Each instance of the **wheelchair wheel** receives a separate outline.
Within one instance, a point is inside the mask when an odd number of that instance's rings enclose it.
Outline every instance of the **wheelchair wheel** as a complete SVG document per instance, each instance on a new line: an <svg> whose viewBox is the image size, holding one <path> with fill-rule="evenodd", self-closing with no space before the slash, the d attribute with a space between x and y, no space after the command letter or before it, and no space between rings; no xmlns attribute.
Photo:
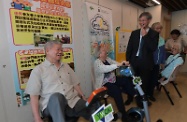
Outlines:
<svg viewBox="0 0 187 122"><path fill-rule="evenodd" d="M133 122L143 122L144 116L145 116L143 110L139 109L141 108L135 107L130 109L127 111L127 112L129 119Z"/></svg>

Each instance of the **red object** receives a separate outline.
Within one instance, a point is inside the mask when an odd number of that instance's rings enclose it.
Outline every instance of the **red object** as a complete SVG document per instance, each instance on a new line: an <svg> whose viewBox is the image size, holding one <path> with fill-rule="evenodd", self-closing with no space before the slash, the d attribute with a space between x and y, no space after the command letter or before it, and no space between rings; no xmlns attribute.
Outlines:
<svg viewBox="0 0 187 122"><path fill-rule="evenodd" d="M101 88L94 90L91 94L87 101L86 106L87 106L99 100L103 99L106 94L107 94L107 88L105 87L101 87Z"/></svg>

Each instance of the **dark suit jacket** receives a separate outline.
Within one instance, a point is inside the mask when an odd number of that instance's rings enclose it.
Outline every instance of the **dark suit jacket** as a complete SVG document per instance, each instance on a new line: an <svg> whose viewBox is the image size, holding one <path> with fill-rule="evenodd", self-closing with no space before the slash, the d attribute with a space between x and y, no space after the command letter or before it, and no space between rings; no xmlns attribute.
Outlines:
<svg viewBox="0 0 187 122"><path fill-rule="evenodd" d="M159 37L159 33L155 31L150 28L147 34L141 38L144 40L144 41L142 49L142 57L140 62L143 67L150 69L152 69L154 64L153 57L153 52L157 49ZM137 51L138 51L140 39L140 29L133 31L131 34L128 44L126 54L126 60L129 61L132 66L135 66L135 61L137 57L136 56Z"/></svg>

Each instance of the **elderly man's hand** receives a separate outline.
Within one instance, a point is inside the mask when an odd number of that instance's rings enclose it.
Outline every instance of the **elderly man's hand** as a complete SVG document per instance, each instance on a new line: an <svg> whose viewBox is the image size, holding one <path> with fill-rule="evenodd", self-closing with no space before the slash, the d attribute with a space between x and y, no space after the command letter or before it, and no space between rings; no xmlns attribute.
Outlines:
<svg viewBox="0 0 187 122"><path fill-rule="evenodd" d="M39 118L34 121L36 122L45 122L40 118Z"/></svg>
<svg viewBox="0 0 187 122"><path fill-rule="evenodd" d="M87 101L87 98L84 96L81 98L86 101Z"/></svg>
<svg viewBox="0 0 187 122"><path fill-rule="evenodd" d="M80 96L81 98L82 99L86 101L87 101L87 99L84 94Z"/></svg>

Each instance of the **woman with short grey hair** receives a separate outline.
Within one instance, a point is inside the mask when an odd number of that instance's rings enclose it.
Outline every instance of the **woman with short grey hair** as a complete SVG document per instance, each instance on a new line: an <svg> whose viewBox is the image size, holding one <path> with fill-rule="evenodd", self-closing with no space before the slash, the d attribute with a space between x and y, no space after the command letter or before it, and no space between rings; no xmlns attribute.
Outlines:
<svg viewBox="0 0 187 122"><path fill-rule="evenodd" d="M132 101L136 93L135 93L131 79L132 78L122 77L116 77L115 74L115 69L116 69L123 65L129 65L129 62L125 61L120 62L120 63L113 60L107 56L108 54L106 50L102 48L98 48L98 49L95 53L95 55L97 58L94 63L94 72L96 81L95 82L95 89L99 88L103 86L107 87L107 94L112 97L113 97L117 107L120 113L121 111L122 115L122 121L125 122L129 122L128 119L126 111L124 106L123 99L122 95L121 88L128 94L128 100L124 103L127 105L129 105Z"/></svg>

